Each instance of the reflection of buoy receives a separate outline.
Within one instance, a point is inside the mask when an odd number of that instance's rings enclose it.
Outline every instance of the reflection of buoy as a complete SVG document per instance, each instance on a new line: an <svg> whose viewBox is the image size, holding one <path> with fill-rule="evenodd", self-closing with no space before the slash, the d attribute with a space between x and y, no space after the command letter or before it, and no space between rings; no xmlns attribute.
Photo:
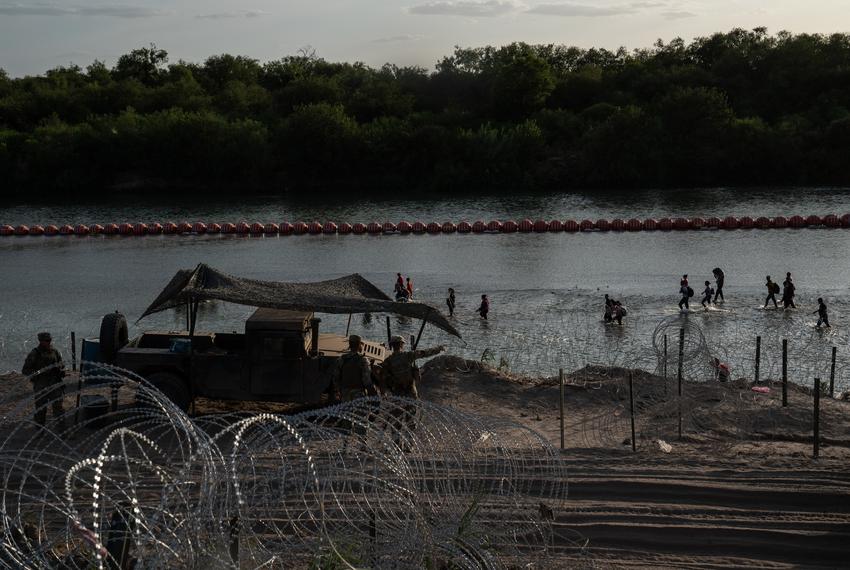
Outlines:
<svg viewBox="0 0 850 570"><path fill-rule="evenodd" d="M533 225L533 231L536 233L540 233L547 232L549 227L549 223L544 220L536 220Z"/></svg>
<svg viewBox="0 0 850 570"><path fill-rule="evenodd" d="M801 216L797 215L793 215L788 221L788 225L793 228L800 228L805 227L806 223L805 219Z"/></svg>
<svg viewBox="0 0 850 570"><path fill-rule="evenodd" d="M598 219L595 224L594 226L596 230L603 231L608 231L610 228L610 224L608 220L606 219Z"/></svg>
<svg viewBox="0 0 850 570"><path fill-rule="evenodd" d="M338 233L344 235L350 234L352 230L352 225L346 222L343 222L339 224L338 229Z"/></svg>
<svg viewBox="0 0 850 570"><path fill-rule="evenodd" d="M354 224L352 229L353 233L358 235L363 234L364 234L366 230L366 226L363 224L358 222Z"/></svg>
<svg viewBox="0 0 850 570"><path fill-rule="evenodd" d="M532 221L528 219L522 219L518 224L518 228L520 232L527 233L533 231L534 225Z"/></svg>
<svg viewBox="0 0 850 570"><path fill-rule="evenodd" d="M486 225L483 221L477 220L472 225L472 232L475 233L482 233L486 231L487 230L487 226Z"/></svg>
<svg viewBox="0 0 850 570"><path fill-rule="evenodd" d="M782 216L778 216L773 218L772 223L772 227L777 228L786 228L788 224L788 220Z"/></svg>
<svg viewBox="0 0 850 570"><path fill-rule="evenodd" d="M269 223L264 224L263 229L263 233L266 235L277 235L279 232L279 225L270 221Z"/></svg>
<svg viewBox="0 0 850 570"><path fill-rule="evenodd" d="M424 223L420 221L417 221L412 224L412 232L415 233L420 234L425 232L426 231L426 227Z"/></svg>
<svg viewBox="0 0 850 570"><path fill-rule="evenodd" d="M285 236L293 235L294 228L293 224L285 221L279 225L279 234Z"/></svg>
<svg viewBox="0 0 850 570"><path fill-rule="evenodd" d="M157 235L161 234L163 230L163 226L157 222L153 222L148 228L148 233L153 235ZM92 229L94 228L90 228L90 230ZM217 224L212 224L215 225Z"/></svg>
<svg viewBox="0 0 850 570"><path fill-rule="evenodd" d="M91 235L98 235L102 233L104 229L102 225L98 224L93 224L95 225L90 226L89 230ZM160 224L155 224L158 225ZM160 228L161 230L161 225Z"/></svg>
<svg viewBox="0 0 850 570"><path fill-rule="evenodd" d="M426 227L426 231L431 234L436 234L440 233L441 229L441 225L435 222L429 222Z"/></svg>
<svg viewBox="0 0 850 570"><path fill-rule="evenodd" d="M492 220L487 224L487 228L489 232L501 232L503 224L500 221L496 220Z"/></svg>
<svg viewBox="0 0 850 570"><path fill-rule="evenodd" d="M220 224L216 223L211 223L207 225L206 229L207 233L215 234L220 233L222 229Z"/></svg>
<svg viewBox="0 0 850 570"><path fill-rule="evenodd" d="M767 229L771 227L771 220L766 217L762 216L757 218L754 223L756 227L762 229Z"/></svg>
<svg viewBox="0 0 850 570"><path fill-rule="evenodd" d="M591 220L585 219L580 222L579 227L581 231L589 231L593 229L594 229L594 224Z"/></svg>
<svg viewBox="0 0 850 570"><path fill-rule="evenodd" d="M575 220L569 219L564 221L564 230L568 232L575 232L579 230L579 224Z"/></svg>
<svg viewBox="0 0 850 570"><path fill-rule="evenodd" d="M610 222L610 226L612 230L617 231L623 231L625 228L625 223L622 219L616 218Z"/></svg>
<svg viewBox="0 0 850 570"><path fill-rule="evenodd" d="M2 225L4 226L0 226L0 235L5 236L9 236L14 234L14 227L10 225Z"/></svg>
<svg viewBox="0 0 850 570"><path fill-rule="evenodd" d="M640 219L633 218L626 221L626 227L628 231L640 231L643 227L643 223Z"/></svg>
<svg viewBox="0 0 850 570"><path fill-rule="evenodd" d="M467 221L462 221L457 225L457 229L458 233L470 233L472 230L472 225Z"/></svg>
<svg viewBox="0 0 850 570"><path fill-rule="evenodd" d="M197 234L202 234L206 233L207 229L207 225L201 222L195 222L192 226L192 231Z"/></svg>
<svg viewBox="0 0 850 570"><path fill-rule="evenodd" d="M548 232L562 232L564 228L564 225L562 221L556 219L552 220L548 223Z"/></svg>
<svg viewBox="0 0 850 570"><path fill-rule="evenodd" d="M29 235L32 235L39 236L43 235L45 230L43 229L45 228L40 225L34 225L29 228Z"/></svg>
<svg viewBox="0 0 850 570"><path fill-rule="evenodd" d="M327 234L336 234L338 230L337 224L331 221L326 221L322 227L322 233Z"/></svg>
<svg viewBox="0 0 850 570"><path fill-rule="evenodd" d="M508 220L502 223L502 233L513 233L517 232L518 228L518 224L512 220Z"/></svg>
<svg viewBox="0 0 850 570"><path fill-rule="evenodd" d="M397 226L398 231L401 233L406 234L411 232L412 230L412 226L409 222L405 221L401 221Z"/></svg>
<svg viewBox="0 0 850 570"><path fill-rule="evenodd" d="M25 225L20 225L16 226L14 231L15 235L22 236L24 236L29 235L30 231L29 227Z"/></svg>
<svg viewBox="0 0 850 570"><path fill-rule="evenodd" d="M232 234L236 232L236 225L232 223L228 222L227 222L222 225L222 226L221 230L223 234Z"/></svg>
<svg viewBox="0 0 850 570"><path fill-rule="evenodd" d="M658 221L653 218L648 218L644 221L643 226L644 230L651 231L655 231L658 227Z"/></svg>
<svg viewBox="0 0 850 570"><path fill-rule="evenodd" d="M59 229L60 236L61 235L73 235L74 231L74 227L70 225L67 224L63 224Z"/></svg>

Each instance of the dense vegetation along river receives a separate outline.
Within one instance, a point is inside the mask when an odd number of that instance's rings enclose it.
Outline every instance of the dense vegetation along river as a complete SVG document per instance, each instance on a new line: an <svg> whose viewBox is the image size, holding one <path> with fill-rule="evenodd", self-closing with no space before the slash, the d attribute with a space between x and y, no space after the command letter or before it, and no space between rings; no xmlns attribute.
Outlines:
<svg viewBox="0 0 850 570"><path fill-rule="evenodd" d="M752 376L755 335L763 336L761 377L778 377L780 338L789 338L792 380L808 383L816 376L828 377L831 346L838 346L837 385L850 389L850 349L847 331L850 229L785 229L779 230L550 234L239 237L235 236L61 237L0 238L3 293L0 297L0 371L18 369L40 330L50 330L68 360L70 332L95 337L102 314L119 309L127 315L133 333L146 328L177 328L184 316L168 312L132 324L177 270L204 262L229 273L258 279L304 281L322 280L357 271L391 293L396 271L413 278L417 298L444 309L446 288L455 287L458 301L456 320L464 341L449 338L435 329L426 329L423 344L447 343L453 353L494 360L516 371L547 375L593 363L654 368L653 332L663 318L698 326L704 333L707 352L733 364L733 376ZM357 200L328 207L269 199L228 204L211 202L160 206L131 204L50 207L16 206L0 210L0 223L19 224L193 221L425 221L512 219L558 219L749 215L842 214L850 210L850 190L817 189L745 190L702 190L603 193L509 198L450 199L414 202ZM686 272L696 293L691 308L699 308L699 293L716 265L726 272L724 310L680 316L677 309L679 277ZM768 274L781 283L787 270L794 273L798 310L761 311L765 295L764 278ZM239 330L251 308L218 304L203 309L199 327L214 330ZM602 324L602 293L621 299L630 309L623 328ZM351 330L379 340L386 335L382 316L368 320L355 316ZM816 300L820 295L828 301L833 329L824 331L814 329ZM323 315L323 329L344 332L347 316ZM483 292L491 298L490 320L482 321L474 311ZM419 324L393 318L394 332L415 333Z"/></svg>

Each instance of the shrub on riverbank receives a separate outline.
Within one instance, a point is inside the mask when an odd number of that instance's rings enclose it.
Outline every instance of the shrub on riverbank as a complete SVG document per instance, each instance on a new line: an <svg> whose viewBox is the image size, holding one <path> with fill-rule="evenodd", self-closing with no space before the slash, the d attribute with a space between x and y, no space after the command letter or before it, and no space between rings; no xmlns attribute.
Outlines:
<svg viewBox="0 0 850 570"><path fill-rule="evenodd" d="M632 52L517 43L502 47L460 48L437 64L436 70L328 62L308 53L262 64L243 56L216 55L199 64L180 62L168 65L166 52L153 46L125 54L112 69L97 61L84 70L75 66L53 69L40 76L11 79L0 71L0 169L7 199L37 187L43 196L76 189L96 196L123 182L152 180L185 186L235 185L294 190L309 186L351 185L400 186L416 191L471 189L504 190L616 186L624 187L777 184L850 184L846 163L850 156L850 35L770 34L759 28L714 34L687 44L679 39Z"/></svg>

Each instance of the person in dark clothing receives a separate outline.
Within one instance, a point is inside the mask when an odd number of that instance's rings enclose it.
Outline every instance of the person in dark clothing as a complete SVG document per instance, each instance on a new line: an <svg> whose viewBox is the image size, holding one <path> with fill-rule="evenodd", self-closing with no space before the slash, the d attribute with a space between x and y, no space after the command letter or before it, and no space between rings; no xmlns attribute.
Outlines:
<svg viewBox="0 0 850 570"><path fill-rule="evenodd" d="M831 328L829 323L827 307L825 303L822 298L818 298L818 309L812 314L818 314L819 318L816 327L819 328L823 323L827 328Z"/></svg>
<svg viewBox="0 0 850 570"><path fill-rule="evenodd" d="M724 285L725 275L723 271L718 267L711 270L714 276L716 281L715 292L713 303L716 304L719 296L721 301L725 301L722 290Z"/></svg>
<svg viewBox="0 0 850 570"><path fill-rule="evenodd" d="M782 302L784 308L797 308L794 302L795 288L790 272L786 273L786 278L783 284Z"/></svg>
<svg viewBox="0 0 850 570"><path fill-rule="evenodd" d="M690 288L688 285L687 276L684 276L680 283L680 290L681 298L678 304L680 310L689 309Z"/></svg>
<svg viewBox="0 0 850 570"><path fill-rule="evenodd" d="M615 301L610 298L608 294L605 294L605 301L604 322L611 322L613 319L613 310Z"/></svg>
<svg viewBox="0 0 850 570"><path fill-rule="evenodd" d="M490 306L489 300L486 294L481 295L481 302L480 306L477 311L484 320L488 319L488 315Z"/></svg>
<svg viewBox="0 0 850 570"><path fill-rule="evenodd" d="M28 355L22 369L22 373L28 376L32 384L35 397L35 410L34 419L37 424L44 426L46 422L48 404L51 406L54 418L61 418L64 412L63 407L64 388L61 382L65 375L64 363L58 350L52 346L52 335L47 332L40 332L37 336L39 343Z"/></svg>
<svg viewBox="0 0 850 570"><path fill-rule="evenodd" d="M612 319L616 320L617 324L622 325L622 319L626 314L626 310L619 301L613 301L612 312Z"/></svg>
<svg viewBox="0 0 850 570"><path fill-rule="evenodd" d="M714 290L711 287L709 281L705 281L705 288L703 296L701 303L705 310L709 309L708 308L707 303L710 304L712 303L712 295L714 294Z"/></svg>
<svg viewBox="0 0 850 570"><path fill-rule="evenodd" d="M771 280L771 276L766 276L766 286L768 293L764 304L764 308L767 308L769 302L772 301L775 308L778 308L778 304L775 295L779 290L779 286Z"/></svg>
<svg viewBox="0 0 850 570"><path fill-rule="evenodd" d="M448 288L448 296L446 300L446 303L449 310L449 316L452 317L456 305L455 292L453 288Z"/></svg>

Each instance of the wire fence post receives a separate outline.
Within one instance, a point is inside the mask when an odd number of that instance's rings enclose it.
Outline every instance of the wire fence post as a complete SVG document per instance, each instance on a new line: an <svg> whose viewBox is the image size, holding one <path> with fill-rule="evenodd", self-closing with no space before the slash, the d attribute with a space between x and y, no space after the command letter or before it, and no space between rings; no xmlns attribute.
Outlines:
<svg viewBox="0 0 850 570"><path fill-rule="evenodd" d="M565 434L564 423L565 425L564 410L565 391L564 382L564 372L562 367L559 371L559 376L560 396L559 400L560 414L560 444L561 450L565 450Z"/></svg>
<svg viewBox="0 0 850 570"><path fill-rule="evenodd" d="M668 336L665 334L663 337L663 373L664 383L665 397L668 389L667 383L668 377L667 369L668 353Z"/></svg>
<svg viewBox="0 0 850 570"><path fill-rule="evenodd" d="M782 344L782 407L787 407L788 403L787 402L787 349L788 343L787 339L783 339Z"/></svg>
<svg viewBox="0 0 850 570"><path fill-rule="evenodd" d="M630 406L631 428L631 440L632 448L633 452L636 452L636 445L635 422L634 400L633 393L633 373L629 371L629 386Z"/></svg>
<svg viewBox="0 0 850 570"><path fill-rule="evenodd" d="M819 422L820 400L820 378L815 378L814 383L814 402L813 425L813 456L816 460L819 456Z"/></svg>
<svg viewBox="0 0 850 570"><path fill-rule="evenodd" d="M757 336L756 339L755 367L754 378L755 383L759 383L760 379L760 365L761 343L761 336Z"/></svg>
<svg viewBox="0 0 850 570"><path fill-rule="evenodd" d="M678 370L677 374L678 384L678 437L681 441L682 435L682 411L681 406L683 374L684 342L685 331L684 328L680 328L679 337L678 364Z"/></svg>
<svg viewBox="0 0 850 570"><path fill-rule="evenodd" d="M387 341L387 345L389 348L391 341L391 332L390 317L386 315L386 319Z"/></svg>
<svg viewBox="0 0 850 570"><path fill-rule="evenodd" d="M830 398L834 398L834 383L835 379L836 359L837 347L833 346L832 348L830 376L829 393Z"/></svg>

